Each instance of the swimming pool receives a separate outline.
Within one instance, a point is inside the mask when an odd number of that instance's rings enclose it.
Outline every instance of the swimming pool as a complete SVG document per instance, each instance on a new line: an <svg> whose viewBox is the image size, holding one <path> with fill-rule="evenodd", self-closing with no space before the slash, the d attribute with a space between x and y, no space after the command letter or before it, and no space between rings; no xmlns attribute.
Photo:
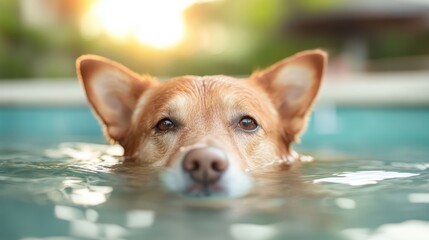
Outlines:
<svg viewBox="0 0 429 240"><path fill-rule="evenodd" d="M244 239L393 239L428 239L429 233L429 108L375 108L320 106L316 110L302 141L296 148L315 157L316 162L304 164L298 171L258 176L258 183L249 195L239 199L211 201L200 201L182 198L161 189L154 172L137 165L120 165L115 157L122 149L106 146L98 124L87 107L56 108L52 107L0 107L0 239Z"/></svg>

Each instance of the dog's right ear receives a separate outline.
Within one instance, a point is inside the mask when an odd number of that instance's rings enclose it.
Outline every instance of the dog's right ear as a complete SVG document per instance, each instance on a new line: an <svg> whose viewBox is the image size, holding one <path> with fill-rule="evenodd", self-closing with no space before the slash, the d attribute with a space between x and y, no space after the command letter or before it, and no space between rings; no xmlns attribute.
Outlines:
<svg viewBox="0 0 429 240"><path fill-rule="evenodd" d="M83 85L88 99L92 107L98 116L104 127L105 134L113 141L121 143L127 133L130 123L132 114L139 99L143 92L156 83L157 81L148 76L141 76L137 74L120 64L99 56L93 55L83 55L77 59L76 64L78 77Z"/></svg>

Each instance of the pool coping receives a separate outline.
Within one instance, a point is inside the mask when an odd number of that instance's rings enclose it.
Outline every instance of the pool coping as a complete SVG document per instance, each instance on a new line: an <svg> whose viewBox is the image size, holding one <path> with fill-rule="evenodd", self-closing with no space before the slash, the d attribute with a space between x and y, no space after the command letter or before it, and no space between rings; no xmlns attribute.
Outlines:
<svg viewBox="0 0 429 240"><path fill-rule="evenodd" d="M429 107L429 71L421 71L417 72L398 72L382 73L348 74L328 74L325 78L322 88L319 94L317 104L322 105L330 104L338 106L363 106L368 107L375 106L398 107L411 107L420 106ZM86 106L87 102L81 86L76 78L63 78L59 79L34 79L0 80L0 107L51 107L74 106Z"/></svg>

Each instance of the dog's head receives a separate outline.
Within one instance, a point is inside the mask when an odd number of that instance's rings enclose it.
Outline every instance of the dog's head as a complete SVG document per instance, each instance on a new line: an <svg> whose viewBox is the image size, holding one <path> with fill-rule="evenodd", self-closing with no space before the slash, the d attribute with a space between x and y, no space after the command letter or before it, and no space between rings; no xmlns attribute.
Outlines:
<svg viewBox="0 0 429 240"><path fill-rule="evenodd" d="M161 82L149 76L138 75L120 64L98 56L90 55L81 56L77 61L77 72L86 92L89 101L104 127L105 134L112 142L116 142L124 147L126 159L133 159L152 166L166 167L162 178L171 190L190 195L213 195L222 194L230 196L242 194L248 188L250 180L247 173L268 166L286 170L297 159L297 155L291 148L291 144L299 140L299 135L304 129L313 103L318 91L326 63L326 54L319 50L302 52L281 61L264 70L256 72L246 79L238 79L226 76L184 76Z"/></svg>

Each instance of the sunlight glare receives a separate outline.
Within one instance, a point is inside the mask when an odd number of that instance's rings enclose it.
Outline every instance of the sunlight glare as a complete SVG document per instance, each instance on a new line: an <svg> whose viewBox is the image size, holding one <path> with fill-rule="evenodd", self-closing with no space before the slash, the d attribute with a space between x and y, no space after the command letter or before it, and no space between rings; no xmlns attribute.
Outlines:
<svg viewBox="0 0 429 240"><path fill-rule="evenodd" d="M184 38L186 30L183 14L184 10L200 0L162 0L152 1L144 0L140 1L132 0L97 0L94 4L82 18L82 30L85 35L96 35L102 32L119 39L134 38L143 44L162 49L173 47L180 43Z"/></svg>

